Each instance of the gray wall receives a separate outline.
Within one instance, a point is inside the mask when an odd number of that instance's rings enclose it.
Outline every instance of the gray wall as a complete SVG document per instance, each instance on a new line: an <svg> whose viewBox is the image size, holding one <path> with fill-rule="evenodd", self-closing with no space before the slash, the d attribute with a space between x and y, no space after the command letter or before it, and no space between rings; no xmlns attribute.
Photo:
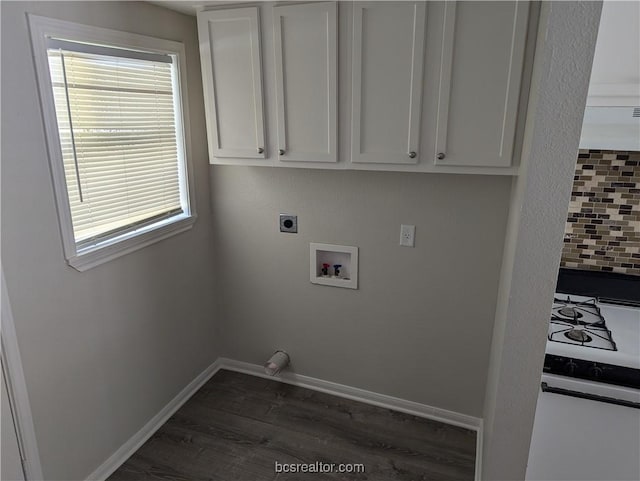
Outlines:
<svg viewBox="0 0 640 481"><path fill-rule="evenodd" d="M216 359L213 311L212 229L202 91L198 57L195 19L144 3L74 2L15 3L2 1L2 260L13 309L45 479L84 479L174 397L190 381ZM191 114L192 158L195 169L198 221L192 230L80 274L65 264L55 209L25 11L61 19L183 41L187 50L189 109Z"/></svg>
<svg viewBox="0 0 640 481"><path fill-rule="evenodd" d="M217 166L210 168L219 305L217 314L221 322L222 356L262 364L274 348L283 348L291 354L295 372L481 417L511 184L509 177L332 171ZM353 245L360 247L359 291L309 284L309 241ZM299 235L279 233L277 221L280 212L298 214ZM416 248L398 247L400 223L416 224Z"/></svg>

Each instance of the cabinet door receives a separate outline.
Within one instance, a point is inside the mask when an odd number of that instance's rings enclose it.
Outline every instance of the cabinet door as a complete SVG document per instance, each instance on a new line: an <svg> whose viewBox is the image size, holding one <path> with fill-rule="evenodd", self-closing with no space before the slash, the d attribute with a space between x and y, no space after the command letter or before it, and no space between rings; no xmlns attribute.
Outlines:
<svg viewBox="0 0 640 481"><path fill-rule="evenodd" d="M419 140L422 97L426 7L425 2L354 2L353 20L352 89L352 131L351 162L386 163L417 163L419 159Z"/></svg>
<svg viewBox="0 0 640 481"><path fill-rule="evenodd" d="M306 161L337 162L337 47L336 2L325 3L289 5L274 7L274 37L276 82L277 126L279 161Z"/></svg>
<svg viewBox="0 0 640 481"><path fill-rule="evenodd" d="M435 158L436 165L447 165L485 167L509 167L512 162L516 121L528 20L529 3L517 1L509 2L480 2L446 2L442 54L442 66L439 89Z"/></svg>
<svg viewBox="0 0 640 481"><path fill-rule="evenodd" d="M226 158L265 158L262 81L261 76L261 57L257 7L198 12L198 25L209 149L211 160L215 157Z"/></svg>

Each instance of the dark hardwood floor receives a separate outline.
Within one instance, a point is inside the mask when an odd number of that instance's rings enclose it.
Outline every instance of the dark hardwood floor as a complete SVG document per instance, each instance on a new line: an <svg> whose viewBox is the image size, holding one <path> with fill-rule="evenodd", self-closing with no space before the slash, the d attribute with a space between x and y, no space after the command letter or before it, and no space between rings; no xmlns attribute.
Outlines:
<svg viewBox="0 0 640 481"><path fill-rule="evenodd" d="M270 380L224 370L219 372L186 403L128 460L108 479L112 481L132 480L223 481L345 480L406 481L431 480L474 480L476 435L473 431L381 408ZM300 463L364 464L364 472L344 474L334 473L275 473L276 462L281 464Z"/></svg>

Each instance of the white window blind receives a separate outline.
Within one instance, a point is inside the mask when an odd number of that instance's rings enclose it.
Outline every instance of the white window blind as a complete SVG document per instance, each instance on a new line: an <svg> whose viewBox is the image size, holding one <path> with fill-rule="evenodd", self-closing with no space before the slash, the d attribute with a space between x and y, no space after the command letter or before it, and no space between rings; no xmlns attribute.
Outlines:
<svg viewBox="0 0 640 481"><path fill-rule="evenodd" d="M181 214L189 209L183 176L180 131L176 113L175 71L171 56L167 56L51 40L47 51L74 235L78 247L91 246L111 237Z"/></svg>

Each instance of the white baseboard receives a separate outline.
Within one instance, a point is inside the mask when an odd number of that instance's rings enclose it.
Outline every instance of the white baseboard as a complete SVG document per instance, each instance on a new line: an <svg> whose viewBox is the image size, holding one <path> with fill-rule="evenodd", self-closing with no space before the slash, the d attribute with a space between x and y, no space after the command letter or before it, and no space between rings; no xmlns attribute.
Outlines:
<svg viewBox="0 0 640 481"><path fill-rule="evenodd" d="M225 358L218 358L215 362L202 372L142 428L86 479L90 481L102 481L106 479L146 442L186 401L220 369L224 369L269 379L385 408L469 429L476 432L476 456L475 479L479 481L481 472L483 424L482 419L427 405L332 382L284 371L279 376L268 376L262 366Z"/></svg>
<svg viewBox="0 0 640 481"><path fill-rule="evenodd" d="M220 368L220 359L218 359L208 367L193 380L159 412L101 465L92 473L87 477L87 481L104 481L112 474L148 440L181 406L206 383Z"/></svg>
<svg viewBox="0 0 640 481"><path fill-rule="evenodd" d="M274 380L349 399L421 417L435 420L476 431L481 427L482 419L414 402L353 387L285 371L276 376L270 376L265 373L262 366L224 358L219 358L220 368Z"/></svg>

